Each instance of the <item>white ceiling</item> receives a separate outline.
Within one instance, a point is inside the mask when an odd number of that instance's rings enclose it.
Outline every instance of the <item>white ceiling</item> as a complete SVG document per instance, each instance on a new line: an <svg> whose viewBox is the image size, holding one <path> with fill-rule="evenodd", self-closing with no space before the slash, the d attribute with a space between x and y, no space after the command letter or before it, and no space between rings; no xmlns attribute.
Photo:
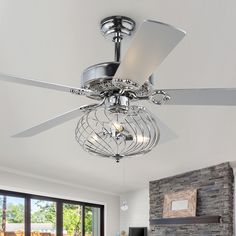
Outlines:
<svg viewBox="0 0 236 236"><path fill-rule="evenodd" d="M182 28L187 31L187 36L161 66L156 73L158 80L156 86L161 88L236 87L236 32L235 28L236 16L236 0L180 0L176 1L170 0L99 0L42 0L38 1L26 0L0 0L0 72L56 83L79 86L81 72L87 67L98 62L109 61L113 59L113 46L111 42L103 39L99 31L99 22L102 18L110 15L119 14L131 17L139 24L143 19L152 19L162 21ZM89 99L55 91L51 91L26 86L0 82L0 164L1 168L9 168L39 176L76 185L81 185L106 191L116 193L146 186L148 181L207 166L223 162L236 160L235 138L236 130L236 107L166 106L159 107L148 103L144 104L172 129L176 132L178 138L165 144L160 145L150 153L142 157L127 159L119 164L112 160L100 159L84 152L74 139L76 119L32 138L20 139L9 138L11 135L64 112L84 104L94 102ZM122 176L123 166L125 166L125 186L123 186ZM127 48L130 40L125 40L123 48Z"/></svg>

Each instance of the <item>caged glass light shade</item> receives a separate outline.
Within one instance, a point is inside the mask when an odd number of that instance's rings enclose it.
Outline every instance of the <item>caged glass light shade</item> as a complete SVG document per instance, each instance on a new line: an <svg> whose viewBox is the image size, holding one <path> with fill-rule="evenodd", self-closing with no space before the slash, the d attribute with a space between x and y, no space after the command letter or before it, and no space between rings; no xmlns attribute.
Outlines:
<svg viewBox="0 0 236 236"><path fill-rule="evenodd" d="M88 152L94 154L104 157L110 158L114 158L118 161L122 158L146 153L152 150L157 144L159 140L160 133L155 121L150 112L143 107L135 106L129 106L127 110L121 109L109 109L103 106L89 111L82 116L77 125L75 133L77 142Z"/></svg>

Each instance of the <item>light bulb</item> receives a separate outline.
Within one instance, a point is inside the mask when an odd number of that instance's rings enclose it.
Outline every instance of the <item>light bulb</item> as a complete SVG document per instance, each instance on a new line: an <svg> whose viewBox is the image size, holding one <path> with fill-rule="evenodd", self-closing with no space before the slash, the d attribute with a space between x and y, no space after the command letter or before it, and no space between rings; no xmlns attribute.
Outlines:
<svg viewBox="0 0 236 236"><path fill-rule="evenodd" d="M124 128L120 123L116 122L112 122L112 126L116 129L117 132L121 133L124 129Z"/></svg>

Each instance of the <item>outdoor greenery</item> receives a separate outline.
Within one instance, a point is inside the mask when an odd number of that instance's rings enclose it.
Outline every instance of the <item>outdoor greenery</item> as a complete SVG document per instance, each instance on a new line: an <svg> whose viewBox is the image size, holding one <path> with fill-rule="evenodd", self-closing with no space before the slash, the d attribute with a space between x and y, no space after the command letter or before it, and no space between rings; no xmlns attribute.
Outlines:
<svg viewBox="0 0 236 236"><path fill-rule="evenodd" d="M86 233L91 234L92 232L92 219L93 221L92 213L93 215L92 208L90 207L86 207L85 210L85 231Z"/></svg>
<svg viewBox="0 0 236 236"><path fill-rule="evenodd" d="M34 223L52 223L55 227L56 221L56 207L55 203L47 201L35 200L33 200L32 202L33 208L32 206L31 217L31 222Z"/></svg>
<svg viewBox="0 0 236 236"><path fill-rule="evenodd" d="M50 223L56 226L56 206L54 202L44 201L39 200L35 200L32 202L34 206L32 207L31 220L32 223ZM81 206L72 204L63 204L63 226L64 230L66 230L68 234L73 235L81 235L81 227L82 223L81 214ZM6 215L7 223L24 223L24 205L20 203L15 204L11 203L7 204L7 208ZM85 232L91 234L92 232L92 207L85 207ZM3 202L1 197L0 199L0 223L2 223L3 217Z"/></svg>
<svg viewBox="0 0 236 236"><path fill-rule="evenodd" d="M65 204L64 206L63 213L63 224L64 228L70 235L75 234L76 234L80 235L82 228L81 230L82 221L81 217L82 211L81 207L76 205L69 204ZM85 232L91 234L92 232L92 208L90 207L86 207L85 210Z"/></svg>
<svg viewBox="0 0 236 236"><path fill-rule="evenodd" d="M10 223L23 223L24 221L24 208L23 204L19 204L15 205L13 204L9 204L7 208L7 212L6 217L7 215L7 222Z"/></svg>
<svg viewBox="0 0 236 236"><path fill-rule="evenodd" d="M80 235L81 233L81 223L82 225L81 218L81 207L76 205L68 204L64 204L63 211L63 228L71 235L73 235L73 233L77 235Z"/></svg>
<svg viewBox="0 0 236 236"><path fill-rule="evenodd" d="M24 221L24 208L23 204L11 204L13 203L7 205L6 217L8 223L23 223ZM2 223L3 219L3 199L1 196L0 201L0 223Z"/></svg>

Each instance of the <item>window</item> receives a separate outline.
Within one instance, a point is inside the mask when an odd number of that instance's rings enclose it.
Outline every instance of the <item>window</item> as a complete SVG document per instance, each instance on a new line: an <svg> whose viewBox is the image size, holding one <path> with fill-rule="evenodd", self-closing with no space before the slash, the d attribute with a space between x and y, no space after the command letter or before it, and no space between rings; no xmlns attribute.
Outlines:
<svg viewBox="0 0 236 236"><path fill-rule="evenodd" d="M104 236L104 206L95 204L46 197L0 190L0 236Z"/></svg>
<svg viewBox="0 0 236 236"><path fill-rule="evenodd" d="M83 231L82 228L83 228L82 221L82 208L84 208L80 205L74 204L63 204L63 235L66 236L81 236Z"/></svg>
<svg viewBox="0 0 236 236"><path fill-rule="evenodd" d="M55 236L56 234L56 202L37 199L31 199L31 235L34 236Z"/></svg>
<svg viewBox="0 0 236 236"><path fill-rule="evenodd" d="M84 235L87 236L101 236L101 219L100 221L101 212L99 207L88 206L84 205L72 204L63 204L63 236L79 236L83 235L83 229L84 231Z"/></svg>
<svg viewBox="0 0 236 236"><path fill-rule="evenodd" d="M94 207L90 207L86 206L85 209L85 235L88 236L100 236L100 208Z"/></svg>
<svg viewBox="0 0 236 236"><path fill-rule="evenodd" d="M24 198L13 197L5 195L0 195L0 217L1 235L8 236L24 236L24 227L25 229L24 220Z"/></svg>

